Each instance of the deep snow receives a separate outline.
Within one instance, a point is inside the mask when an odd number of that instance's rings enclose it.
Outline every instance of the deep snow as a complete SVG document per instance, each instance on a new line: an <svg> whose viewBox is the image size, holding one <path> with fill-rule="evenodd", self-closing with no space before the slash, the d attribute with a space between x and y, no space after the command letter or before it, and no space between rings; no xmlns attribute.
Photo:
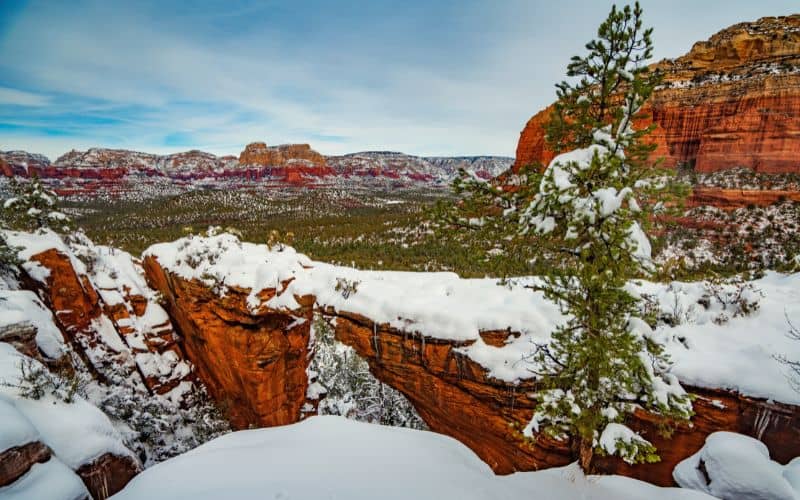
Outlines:
<svg viewBox="0 0 800 500"><path fill-rule="evenodd" d="M751 437L730 432L715 432L707 437L703 448L677 465L673 472L673 477L680 486L708 493L718 498L744 500L768 499L773 500L794 500L800 497L800 456L784 466L769 459L769 451L763 443Z"/></svg>
<svg viewBox="0 0 800 500"><path fill-rule="evenodd" d="M340 417L317 416L294 425L236 432L213 440L187 453L147 469L112 499L118 500L203 499L375 499L455 500L550 499L578 498L589 499L692 499L711 498L702 493L674 488L661 488L633 479L616 476L585 477L575 465L543 471L497 476L468 448L451 438L429 432L360 423Z"/></svg>

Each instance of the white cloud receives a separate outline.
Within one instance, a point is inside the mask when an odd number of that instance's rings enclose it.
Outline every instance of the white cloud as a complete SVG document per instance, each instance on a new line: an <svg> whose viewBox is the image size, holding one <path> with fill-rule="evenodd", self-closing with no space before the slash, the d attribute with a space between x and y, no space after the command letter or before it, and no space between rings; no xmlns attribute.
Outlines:
<svg viewBox="0 0 800 500"><path fill-rule="evenodd" d="M34 107L40 107L48 105L50 102L50 98L46 96L25 91L6 87L0 87L0 105L12 105Z"/></svg>

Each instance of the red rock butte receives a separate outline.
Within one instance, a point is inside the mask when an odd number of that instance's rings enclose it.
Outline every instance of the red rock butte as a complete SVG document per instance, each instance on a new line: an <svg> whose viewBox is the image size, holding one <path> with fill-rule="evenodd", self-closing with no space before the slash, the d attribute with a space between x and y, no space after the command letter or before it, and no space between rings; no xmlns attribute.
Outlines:
<svg viewBox="0 0 800 500"><path fill-rule="evenodd" d="M784 17L766 17L754 22L736 24L719 32L706 41L696 43L687 55L671 60L664 60L652 66L664 71L664 81L642 111L639 127L656 124L651 140L658 146L654 154L663 158L667 166L688 165L702 174L737 167L745 167L761 173L800 173L800 18L800 14ZM545 145L543 126L552 110L548 107L533 116L521 132L513 171L535 163L547 164L555 156Z"/></svg>
<svg viewBox="0 0 800 500"><path fill-rule="evenodd" d="M254 142L247 145L239 157L239 166L252 166L271 167L273 176L281 178L285 182L292 184L303 184L305 176L322 177L336 174L335 170L328 166L325 157L311 148L309 144L289 144L269 147L263 142Z"/></svg>

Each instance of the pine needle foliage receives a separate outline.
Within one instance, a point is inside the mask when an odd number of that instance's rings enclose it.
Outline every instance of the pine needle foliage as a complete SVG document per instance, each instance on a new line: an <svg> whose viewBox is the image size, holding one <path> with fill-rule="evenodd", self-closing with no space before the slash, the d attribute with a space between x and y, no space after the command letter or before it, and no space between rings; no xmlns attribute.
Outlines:
<svg viewBox="0 0 800 500"><path fill-rule="evenodd" d="M70 218L58 210L58 195L44 186L38 176L34 175L30 179L22 181L12 178L10 185L12 196L3 201L0 221L3 227L17 230L28 231L43 229L51 229L57 232L66 233L72 229Z"/></svg>
<svg viewBox="0 0 800 500"><path fill-rule="evenodd" d="M659 80L643 63L652 56L652 29L643 29L641 8L638 3L633 7L613 8L594 39L586 44L587 55L573 57L566 72L576 83L564 81L556 85L558 100L546 129L549 146L560 153L538 179L538 191L522 215L523 232L535 232L552 255L559 255L536 288L558 304L568 320L554 331L550 342L539 346L532 356L532 369L540 379L539 404L528 431L537 431L558 438L571 437L583 468L589 471L595 452L617 454L630 463L658 461L656 450L646 439L622 425L638 407L665 418L665 433L670 423L691 417L691 400L671 373L669 360L648 324L639 318L639 299L626 289L627 282L655 271L649 240L645 232L657 208L681 193L668 176L650 157L655 147L644 140L653 127L635 130L632 123Z"/></svg>
<svg viewBox="0 0 800 500"><path fill-rule="evenodd" d="M679 211L687 189L653 157L655 146L646 139L653 126L637 129L633 124L646 117L640 111L662 78L645 65L653 52L652 29L643 27L641 6L637 5L613 9L586 47L586 55L572 57L566 71L568 79L556 85L558 99L545 129L548 147L558 154L546 168L536 164L488 183L463 175L454 186L460 202L438 206L438 219L446 230L485 238L488 232L502 244L508 260L530 257L530 253L515 251L524 247L536 254L531 269L541 278L534 288L559 305L567 320L553 331L549 343L538 345L527 359L540 385L536 413L524 433L533 439L541 435L570 440L583 468L589 472L595 453L620 455L628 463L652 462L660 459L651 443L625 425L632 413L641 408L664 418L660 430L668 434L673 424L691 417L691 400L670 371L670 362L653 330L640 316L640 299L627 291L630 280L654 275L659 270L651 258L651 245L647 233Z"/></svg>

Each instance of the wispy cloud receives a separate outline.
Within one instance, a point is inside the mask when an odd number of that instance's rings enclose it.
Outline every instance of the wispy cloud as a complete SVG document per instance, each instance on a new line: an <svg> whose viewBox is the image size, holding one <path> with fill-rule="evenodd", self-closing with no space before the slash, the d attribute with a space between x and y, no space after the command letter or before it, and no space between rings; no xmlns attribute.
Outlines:
<svg viewBox="0 0 800 500"><path fill-rule="evenodd" d="M50 101L49 97L42 95L11 88L4 87L0 87L0 105L14 106L37 107L46 106Z"/></svg>

